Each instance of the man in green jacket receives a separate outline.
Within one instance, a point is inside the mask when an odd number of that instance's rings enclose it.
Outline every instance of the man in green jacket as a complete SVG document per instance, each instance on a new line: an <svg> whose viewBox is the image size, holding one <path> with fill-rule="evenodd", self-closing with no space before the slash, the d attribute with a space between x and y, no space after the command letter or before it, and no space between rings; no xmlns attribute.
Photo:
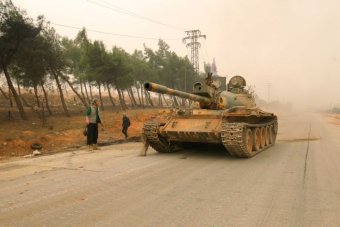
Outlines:
<svg viewBox="0 0 340 227"><path fill-rule="evenodd" d="M98 133L98 124L101 124L102 127L104 127L102 122L101 120L99 107L100 105L97 99L93 99L91 103L91 106L87 109L86 114L87 134L87 141L88 149L91 150L97 150L99 149L97 145Z"/></svg>

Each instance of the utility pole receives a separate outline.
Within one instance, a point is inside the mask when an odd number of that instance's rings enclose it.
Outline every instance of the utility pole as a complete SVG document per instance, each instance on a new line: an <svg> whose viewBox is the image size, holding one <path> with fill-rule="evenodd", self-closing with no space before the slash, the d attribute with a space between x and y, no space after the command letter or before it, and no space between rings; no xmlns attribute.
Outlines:
<svg viewBox="0 0 340 227"><path fill-rule="evenodd" d="M201 46L201 45L198 41L199 38L206 38L206 35L202 35L200 30L191 30L189 31L185 31L185 32L187 36L182 39L183 43L187 44L186 45L186 47L190 47L191 49L191 62L197 75L198 75L199 71L199 55L198 50ZM190 41L187 41L188 40Z"/></svg>

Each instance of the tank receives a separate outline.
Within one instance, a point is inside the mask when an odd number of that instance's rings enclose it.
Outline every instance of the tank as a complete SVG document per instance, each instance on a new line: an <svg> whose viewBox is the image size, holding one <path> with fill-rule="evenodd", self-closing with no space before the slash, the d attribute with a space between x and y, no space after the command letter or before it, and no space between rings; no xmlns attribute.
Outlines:
<svg viewBox="0 0 340 227"><path fill-rule="evenodd" d="M143 140L158 152L163 153L172 152L182 147L187 143L210 143L221 144L232 156L240 158L249 158L273 146L275 142L278 129L278 125L277 116L272 113L266 112L257 107L255 101L254 97L250 91L246 89L246 82L244 78L240 76L235 76L230 79L227 85L227 90L220 90L221 83L209 74L204 82L198 82L194 84L192 93L188 93L173 89L154 83L148 82L144 84L144 88L149 91L163 94L167 94L191 100L193 104L188 108L174 108L159 115L144 123L143 130Z"/></svg>

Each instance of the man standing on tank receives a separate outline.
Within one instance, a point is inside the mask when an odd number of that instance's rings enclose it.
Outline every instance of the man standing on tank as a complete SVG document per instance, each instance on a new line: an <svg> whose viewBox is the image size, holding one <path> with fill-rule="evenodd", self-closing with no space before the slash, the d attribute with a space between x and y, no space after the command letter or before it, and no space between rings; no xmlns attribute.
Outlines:
<svg viewBox="0 0 340 227"><path fill-rule="evenodd" d="M91 150L97 150L99 149L97 144L98 134L98 124L101 124L102 127L104 127L102 122L101 121L100 112L99 107L100 105L97 99L93 99L91 103L91 105L87 110L86 114L87 134L87 141L88 149Z"/></svg>

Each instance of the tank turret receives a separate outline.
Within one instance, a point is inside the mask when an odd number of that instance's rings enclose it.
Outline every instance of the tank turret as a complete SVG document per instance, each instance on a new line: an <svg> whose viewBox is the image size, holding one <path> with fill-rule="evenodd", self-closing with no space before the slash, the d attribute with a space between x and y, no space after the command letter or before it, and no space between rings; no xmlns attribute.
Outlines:
<svg viewBox="0 0 340 227"><path fill-rule="evenodd" d="M144 88L149 91L155 92L163 94L167 94L189 99L193 101L197 101L202 109L227 109L239 107L251 108L256 106L254 98L249 92L245 89L246 83L244 78L240 76L235 76L231 78L228 84L228 91L220 91L219 89L221 85L218 80L213 80L211 74L208 74L207 78L205 79L205 83L198 82L194 84L192 93L188 93L181 91L169 88L165 86L154 83L148 82L144 83Z"/></svg>

